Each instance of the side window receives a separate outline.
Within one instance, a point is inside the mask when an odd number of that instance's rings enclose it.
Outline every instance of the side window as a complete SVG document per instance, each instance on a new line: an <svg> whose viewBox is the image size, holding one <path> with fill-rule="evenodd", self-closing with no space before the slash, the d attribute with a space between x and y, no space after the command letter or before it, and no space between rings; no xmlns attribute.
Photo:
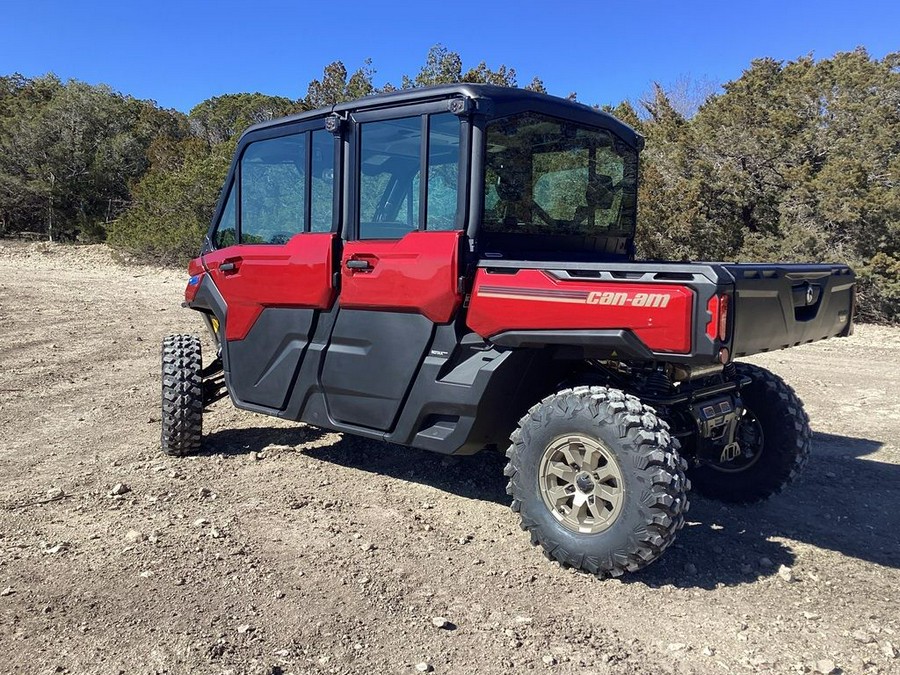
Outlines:
<svg viewBox="0 0 900 675"><path fill-rule="evenodd" d="M418 229L419 217L418 202L413 200L413 192L421 166L422 132L421 118L415 117L366 123L361 125L360 134L361 175L359 185L359 235L361 239L382 238L398 238L411 231Z"/></svg>
<svg viewBox="0 0 900 675"><path fill-rule="evenodd" d="M218 224L215 234L215 244L216 248L223 248L237 244L236 227L236 213L235 204L236 200L235 195L236 191L232 184L229 188L228 195L222 212L222 216Z"/></svg>
<svg viewBox="0 0 900 675"><path fill-rule="evenodd" d="M310 231L315 232L328 232L332 230L334 187L334 137L330 132L322 130L312 132L311 187L311 214Z"/></svg>
<svg viewBox="0 0 900 675"><path fill-rule="evenodd" d="M460 123L458 118L450 112L431 116L429 126L428 181L426 230L451 230L456 228L456 224L460 147Z"/></svg>
<svg viewBox="0 0 900 675"><path fill-rule="evenodd" d="M371 122L360 124L360 165L358 210L360 239L395 239L415 230L451 230L457 228L457 206L460 154L460 120L450 112L427 116L427 153L423 137L423 117L414 117ZM423 194L421 183L423 174L426 178L424 205L419 201Z"/></svg>
<svg viewBox="0 0 900 675"><path fill-rule="evenodd" d="M306 177L307 133L258 141L250 144L245 151L241 160L241 243L284 244L294 235L304 230Z"/></svg>

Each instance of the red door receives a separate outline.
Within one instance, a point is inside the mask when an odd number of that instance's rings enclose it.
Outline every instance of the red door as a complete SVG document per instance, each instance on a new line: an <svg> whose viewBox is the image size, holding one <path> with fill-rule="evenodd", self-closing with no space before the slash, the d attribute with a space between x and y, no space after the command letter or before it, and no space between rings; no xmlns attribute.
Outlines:
<svg viewBox="0 0 900 675"><path fill-rule="evenodd" d="M310 339L318 313L330 309L335 299L334 266L337 235L330 233L302 233L294 236L285 244L247 244L230 246L204 255L203 262L226 305L224 321L224 360L231 393L239 402L279 410L284 408Z"/></svg>
<svg viewBox="0 0 900 675"><path fill-rule="evenodd" d="M391 428L434 334L435 325L450 322L461 304L459 258L462 233L458 231L430 232L414 231L397 240L364 240L345 243L341 263L340 307L325 360L322 377L330 414L339 422L385 431Z"/></svg>

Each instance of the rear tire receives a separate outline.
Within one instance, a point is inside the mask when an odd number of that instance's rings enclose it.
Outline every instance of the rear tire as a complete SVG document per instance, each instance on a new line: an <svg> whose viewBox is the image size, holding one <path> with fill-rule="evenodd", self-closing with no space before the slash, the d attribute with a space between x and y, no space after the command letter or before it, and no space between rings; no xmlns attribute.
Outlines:
<svg viewBox="0 0 900 675"><path fill-rule="evenodd" d="M521 528L530 532L532 543L543 547L546 556L564 565L599 575L617 576L638 570L656 560L674 540L689 507L687 493L690 487L684 473L686 465L677 452L677 442L669 436L667 424L635 397L613 388L579 386L548 397L528 411L511 437L506 474L510 479L507 491L513 498L512 509L521 515Z"/></svg>
<svg viewBox="0 0 900 675"><path fill-rule="evenodd" d="M203 393L201 344L197 336L181 334L166 336L162 346L162 385L161 446L164 453L175 456L184 456L200 450L202 436Z"/></svg>
<svg viewBox="0 0 900 675"><path fill-rule="evenodd" d="M809 457L811 446L811 432L807 415L800 400L795 393L781 378L767 370L751 364L735 364L738 375L751 377L751 383L740 391L746 411L740 425L753 425L750 429L738 429L737 438L755 439L756 453L751 457L744 456L730 462L710 463L691 469L689 475L696 490L704 496L730 503L750 503L762 501L779 492L796 479Z"/></svg>

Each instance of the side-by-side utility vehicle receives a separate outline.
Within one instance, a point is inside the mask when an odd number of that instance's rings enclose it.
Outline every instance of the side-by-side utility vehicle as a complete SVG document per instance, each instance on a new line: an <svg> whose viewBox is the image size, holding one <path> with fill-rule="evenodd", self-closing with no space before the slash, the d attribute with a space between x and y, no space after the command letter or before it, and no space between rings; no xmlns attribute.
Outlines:
<svg viewBox="0 0 900 675"><path fill-rule="evenodd" d="M855 275L846 265L657 262L634 260L640 135L612 116L570 101L517 89L461 84L379 95L253 126L241 138L200 256L190 263L185 305L200 312L216 344L214 359L204 368L197 336L168 336L162 350L162 447L178 456L200 449L203 406L227 393L237 407L369 438L450 454L471 454L487 448L506 448L511 504L534 543L559 563L606 576L636 570L657 559L683 525L690 487L713 498L742 503L767 498L792 480L809 455L812 434L799 397L776 375L735 358L851 333L855 303Z"/></svg>

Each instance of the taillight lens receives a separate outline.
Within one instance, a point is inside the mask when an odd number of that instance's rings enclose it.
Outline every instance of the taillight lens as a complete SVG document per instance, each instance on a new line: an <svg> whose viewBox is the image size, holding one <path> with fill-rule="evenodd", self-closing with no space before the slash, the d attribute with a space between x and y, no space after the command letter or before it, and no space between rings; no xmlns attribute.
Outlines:
<svg viewBox="0 0 900 675"><path fill-rule="evenodd" d="M715 295L710 298L707 305L707 311L710 317L706 327L706 334L712 340L717 340L724 341L727 335L728 315L730 303L730 299L728 295L723 294L721 295Z"/></svg>

